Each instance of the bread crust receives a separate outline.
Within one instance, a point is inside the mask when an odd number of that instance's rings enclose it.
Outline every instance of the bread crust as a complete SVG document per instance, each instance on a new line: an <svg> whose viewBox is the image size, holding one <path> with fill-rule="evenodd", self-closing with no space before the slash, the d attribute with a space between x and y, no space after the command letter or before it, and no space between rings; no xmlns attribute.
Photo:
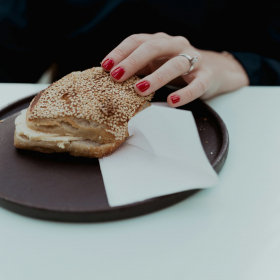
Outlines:
<svg viewBox="0 0 280 280"><path fill-rule="evenodd" d="M109 73L105 72L101 67L95 67L81 72L74 72L64 77L39 93L32 101L27 113L27 123L30 128L46 132L46 126L60 126L59 122L67 123L77 129L82 133L98 135L98 138L90 138L93 140L102 143L113 142L127 137L127 128L128 122L132 117L143 109L151 99L154 93L144 97L137 94L134 89L135 83L140 80L137 76L133 76L123 83L118 83L112 80Z"/></svg>
<svg viewBox="0 0 280 280"><path fill-rule="evenodd" d="M67 135L71 134L73 136L82 137L102 144L107 143L111 143L116 142L115 137L110 133L106 132L106 126L95 122L81 119L76 119L72 117L68 117L53 119L44 119L28 120L29 111L27 113L27 126L32 129L38 131L48 133L56 133L62 135ZM136 112L136 114L140 112L151 105L149 102L145 102ZM128 130L126 130L125 138L129 137Z"/></svg>
<svg viewBox="0 0 280 280"><path fill-rule="evenodd" d="M14 139L14 143L17 148L37 151L45 153L69 153L74 156L93 157L100 158L109 155L121 145L129 135L128 132L128 122L131 118L144 109L150 106L150 101L154 93L144 97L137 94L134 89L134 84L140 79L136 76L132 77L125 82L121 83L114 82L110 77L110 74L106 72L100 67L95 67L81 72L73 72L64 77L36 95L30 104L26 114L26 123L25 130L30 129L48 134L56 134L60 136L73 136L80 137L84 140L77 140L62 142L53 140L49 141L34 140L28 133L15 131Z"/></svg>
<svg viewBox="0 0 280 280"><path fill-rule="evenodd" d="M90 145L90 143L86 141L72 141L68 144L64 144L64 148L58 147L57 142L49 141L37 141L31 140L24 136L20 135L15 131L14 138L14 144L16 148L27 150L31 150L40 152L45 153L68 153L73 156L81 157L96 158L101 158L109 155L115 151L124 141L117 142L108 144L103 144L99 146Z"/></svg>

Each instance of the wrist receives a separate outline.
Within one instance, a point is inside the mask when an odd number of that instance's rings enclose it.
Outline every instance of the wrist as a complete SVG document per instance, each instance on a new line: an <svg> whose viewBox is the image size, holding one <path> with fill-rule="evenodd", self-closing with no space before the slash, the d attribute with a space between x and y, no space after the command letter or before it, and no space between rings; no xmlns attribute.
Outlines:
<svg viewBox="0 0 280 280"><path fill-rule="evenodd" d="M223 77L220 89L220 93L226 92L233 91L245 86L249 86L250 83L249 78L245 70L238 60L231 54L225 51L219 54L222 56L225 61L226 67L223 72Z"/></svg>

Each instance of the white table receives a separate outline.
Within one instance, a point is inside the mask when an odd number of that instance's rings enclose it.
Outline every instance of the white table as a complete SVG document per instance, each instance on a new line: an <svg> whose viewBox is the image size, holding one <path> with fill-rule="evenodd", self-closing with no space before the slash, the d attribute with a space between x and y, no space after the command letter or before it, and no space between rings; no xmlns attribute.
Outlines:
<svg viewBox="0 0 280 280"><path fill-rule="evenodd" d="M158 212L136 218L115 222L84 224L73 224L42 221L21 216L0 208L0 279L7 280L83 279L110 280L175 280L187 279L194 280L269 280L280 279L280 93L280 87L247 87L233 93L222 95L207 102L219 113L228 127L230 138L229 156L220 174L220 183L214 188L202 191L178 204ZM0 84L0 107L17 99L42 90L47 85L9 84Z"/></svg>

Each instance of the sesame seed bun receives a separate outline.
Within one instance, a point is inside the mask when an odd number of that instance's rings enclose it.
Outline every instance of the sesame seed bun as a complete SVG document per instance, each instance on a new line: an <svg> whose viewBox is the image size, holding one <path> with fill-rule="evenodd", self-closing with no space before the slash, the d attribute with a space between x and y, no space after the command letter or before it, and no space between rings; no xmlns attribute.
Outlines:
<svg viewBox="0 0 280 280"><path fill-rule="evenodd" d="M135 83L140 80L137 76L133 76L125 82L121 83L114 82L110 77L109 73L105 72L102 67L96 67L80 72L74 72L69 74L51 85L46 89L40 92L32 101L26 113L26 127L31 130L45 134L69 137L79 137L79 140L67 141L66 146L52 137L52 141L41 141L32 139L26 135L19 134L16 128L15 137L15 144L18 148L35 150L43 152L68 152L73 155L77 156L96 157L100 158L111 153L124 142L128 135L128 121L136 114L151 104L148 101L152 100L153 94L143 97L137 94L134 89ZM20 131L24 133L24 128Z"/></svg>

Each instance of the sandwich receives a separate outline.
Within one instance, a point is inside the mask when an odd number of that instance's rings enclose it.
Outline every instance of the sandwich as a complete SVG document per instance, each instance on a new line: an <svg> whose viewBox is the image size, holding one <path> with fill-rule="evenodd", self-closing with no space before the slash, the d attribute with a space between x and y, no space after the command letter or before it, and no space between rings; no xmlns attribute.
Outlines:
<svg viewBox="0 0 280 280"><path fill-rule="evenodd" d="M52 84L47 88L36 95L30 104L29 108L22 111L15 121L16 127L14 137L14 145L20 149L32 150L47 153L51 153L56 152L61 153L69 153L74 156L78 156L100 158L108 155L115 151L125 140L129 136L128 131L128 123L131 118L141 111L149 106L154 93L144 97L137 94L134 89L134 85L141 79L135 75L124 82L120 83L115 82L110 78L110 74L106 72L100 67L96 67L80 72L73 72Z"/></svg>

